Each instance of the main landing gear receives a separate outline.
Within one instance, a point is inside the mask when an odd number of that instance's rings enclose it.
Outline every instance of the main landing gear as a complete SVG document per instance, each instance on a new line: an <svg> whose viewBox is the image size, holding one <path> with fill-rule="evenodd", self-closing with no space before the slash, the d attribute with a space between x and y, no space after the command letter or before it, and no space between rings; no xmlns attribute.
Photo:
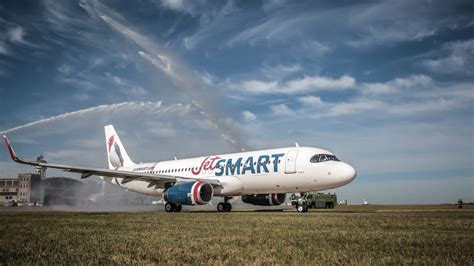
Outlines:
<svg viewBox="0 0 474 266"><path fill-rule="evenodd" d="M168 212L180 212L182 209L182 205L170 203L171 202L167 202L165 205L165 211Z"/></svg>
<svg viewBox="0 0 474 266"><path fill-rule="evenodd" d="M233 197L224 197L224 202L220 202L217 206L218 213L219 212L230 212L232 210L232 206L231 203L227 202Z"/></svg>

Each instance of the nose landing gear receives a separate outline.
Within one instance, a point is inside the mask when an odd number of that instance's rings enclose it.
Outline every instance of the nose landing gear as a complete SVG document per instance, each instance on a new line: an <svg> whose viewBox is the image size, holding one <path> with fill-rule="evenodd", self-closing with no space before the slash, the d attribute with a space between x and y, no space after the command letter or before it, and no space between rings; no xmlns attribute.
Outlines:
<svg viewBox="0 0 474 266"><path fill-rule="evenodd" d="M300 204L302 205L297 205L296 209L297 209L298 212L303 213L308 211L308 206L306 205Z"/></svg>

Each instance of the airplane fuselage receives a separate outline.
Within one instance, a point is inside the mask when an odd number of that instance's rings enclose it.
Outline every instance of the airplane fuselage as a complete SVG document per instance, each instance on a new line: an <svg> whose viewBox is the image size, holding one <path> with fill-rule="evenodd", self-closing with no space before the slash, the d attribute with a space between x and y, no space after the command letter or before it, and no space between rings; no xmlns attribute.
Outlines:
<svg viewBox="0 0 474 266"><path fill-rule="evenodd" d="M316 155L334 155L327 150L309 147L291 147L285 148L217 155L152 163L143 163L116 169L141 173L174 175L189 178L193 178L218 180L223 185L214 191L214 196L232 196L271 193L284 193L318 191L339 187L352 181L356 175L355 169L347 163L337 160L328 160L316 162L311 159ZM161 196L165 189L161 188L150 187L148 182L138 180L125 183L121 182L121 178L107 178L107 180L119 186L129 190L148 195Z"/></svg>
<svg viewBox="0 0 474 266"><path fill-rule="evenodd" d="M35 162L20 159L15 153L7 137L3 136L5 144L13 161L22 164L31 165L36 167L60 169L81 174L81 178L85 178L95 175L118 186L131 191L154 196L162 196L165 202L165 211L170 212L180 212L183 205L203 205L209 203L213 196L221 196L224 200L217 205L218 212L230 212L233 206L228 201L234 196L242 196L242 201L250 204L263 206L280 205L285 202L286 193L318 191L339 187L352 181L356 176L356 171L350 164L341 161L332 153L324 149L307 147L293 147L227 154L158 162L136 164L131 160L120 139L112 125L106 125L105 130L106 144L109 169L49 163L40 161ZM302 200L296 206L297 212L306 212L309 206Z"/></svg>

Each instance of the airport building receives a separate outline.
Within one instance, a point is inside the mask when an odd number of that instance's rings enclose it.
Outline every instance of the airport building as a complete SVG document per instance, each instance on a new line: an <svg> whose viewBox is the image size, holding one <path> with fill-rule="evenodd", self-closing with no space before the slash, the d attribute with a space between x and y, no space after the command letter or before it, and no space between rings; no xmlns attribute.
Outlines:
<svg viewBox="0 0 474 266"><path fill-rule="evenodd" d="M0 205L4 205L3 203L10 201L17 201L17 197L19 188L18 183L19 181L15 179L0 179Z"/></svg>
<svg viewBox="0 0 474 266"><path fill-rule="evenodd" d="M41 175L28 173L29 174L18 174L18 188L17 201L25 204L39 202L37 201L42 201L41 179Z"/></svg>

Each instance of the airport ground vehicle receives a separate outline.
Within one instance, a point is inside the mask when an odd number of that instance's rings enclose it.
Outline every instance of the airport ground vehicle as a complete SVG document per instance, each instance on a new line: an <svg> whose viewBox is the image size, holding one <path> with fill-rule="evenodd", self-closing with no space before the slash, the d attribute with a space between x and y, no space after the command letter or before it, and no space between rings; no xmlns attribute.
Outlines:
<svg viewBox="0 0 474 266"><path fill-rule="evenodd" d="M290 195L291 204L296 208L298 212L307 212L309 208L327 208L327 209L336 207L337 202L337 198L336 194L325 193L317 192L310 192L306 193L301 193L300 195L294 194Z"/></svg>

